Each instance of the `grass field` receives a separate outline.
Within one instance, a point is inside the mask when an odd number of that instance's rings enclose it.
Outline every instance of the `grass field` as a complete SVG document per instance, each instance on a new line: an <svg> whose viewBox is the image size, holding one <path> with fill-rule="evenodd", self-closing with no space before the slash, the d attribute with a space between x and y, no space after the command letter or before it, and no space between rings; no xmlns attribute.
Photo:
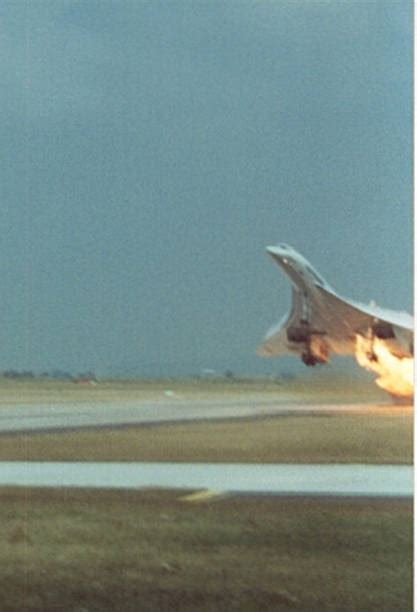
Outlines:
<svg viewBox="0 0 417 612"><path fill-rule="evenodd" d="M239 397L243 394L247 397L261 393L278 401L287 401L290 397L307 403L349 401L387 402L387 395L367 378L351 378L317 372L315 375L309 374L294 380L272 379L201 379L179 380L173 379L151 380L103 380L93 384L77 384L76 382L47 379L11 379L0 377L0 405L18 403L38 403L98 401L128 401L142 399L160 399L165 397L167 392L173 393L175 397L201 399L217 397Z"/></svg>
<svg viewBox="0 0 417 612"><path fill-rule="evenodd" d="M227 497L200 504L185 503L182 492L0 488L0 612L268 612L272 611L317 612L412 612L412 502L408 500L336 499L261 497ZM195 461L412 463L412 409L404 407L390 408L384 396L373 386L317 380L311 385L301 381L168 381L104 382L92 387L52 381L0 381L0 406L17 403L154 400L259 397L310 404L364 402L364 410L356 414L283 417L57 433L0 437L0 460L134 461Z"/></svg>
<svg viewBox="0 0 417 612"><path fill-rule="evenodd" d="M295 612L411 612L412 568L412 538L411 501L348 501L251 497L233 498L198 505L182 502L180 493L151 491L147 492L1 489L0 608L1 612L105 612L109 611L140 612L219 612L226 611L253 612L288 610Z"/></svg>
<svg viewBox="0 0 417 612"><path fill-rule="evenodd" d="M0 460L99 461L155 461L301 463L412 463L413 432L411 412L399 407L397 413L389 416L360 414L356 415L279 417L262 419L180 424L116 429L86 430L63 433L1 436Z"/></svg>

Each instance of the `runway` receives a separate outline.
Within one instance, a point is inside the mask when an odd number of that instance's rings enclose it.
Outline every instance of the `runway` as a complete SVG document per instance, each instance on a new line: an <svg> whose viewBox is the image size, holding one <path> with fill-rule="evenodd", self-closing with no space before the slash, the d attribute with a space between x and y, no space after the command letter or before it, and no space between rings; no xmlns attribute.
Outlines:
<svg viewBox="0 0 417 612"><path fill-rule="evenodd" d="M76 487L134 489L154 487L168 489L193 490L206 489L217 493L287 495L391 497L411 497L413 493L413 467L393 465L299 465L277 464L273 465L231 464L149 463L88 463L66 462L0 462L0 486L47 487Z"/></svg>
<svg viewBox="0 0 417 612"><path fill-rule="evenodd" d="M109 401L21 404L1 405L0 410L0 434L25 433L90 428L117 427L195 421L243 418L259 418L268 416L308 415L357 413L362 414L367 411L389 413L393 410L392 405L356 404L305 404L288 401L260 398L203 400L197 399L187 400L167 398L156 401L145 400L117 402Z"/></svg>

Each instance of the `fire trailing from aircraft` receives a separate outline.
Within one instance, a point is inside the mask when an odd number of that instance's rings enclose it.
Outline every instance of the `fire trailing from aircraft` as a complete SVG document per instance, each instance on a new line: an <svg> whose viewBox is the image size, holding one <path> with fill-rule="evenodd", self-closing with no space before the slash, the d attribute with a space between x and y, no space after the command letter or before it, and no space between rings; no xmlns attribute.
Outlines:
<svg viewBox="0 0 417 612"><path fill-rule="evenodd" d="M413 357L398 357L390 352L382 339L374 337L371 344L368 339L357 333L356 338L355 354L358 364L365 368L377 374L376 384L380 387L394 396L402 398L412 398L414 390L414 361Z"/></svg>

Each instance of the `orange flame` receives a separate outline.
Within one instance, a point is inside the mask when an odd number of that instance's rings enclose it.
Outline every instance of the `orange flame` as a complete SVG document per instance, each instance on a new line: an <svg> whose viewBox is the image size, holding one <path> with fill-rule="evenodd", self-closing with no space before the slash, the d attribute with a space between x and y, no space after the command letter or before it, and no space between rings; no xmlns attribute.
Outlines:
<svg viewBox="0 0 417 612"><path fill-rule="evenodd" d="M391 394L398 397L412 397L414 390L414 359L410 357L399 358L390 352L383 340L376 338L370 340L360 335L356 335L356 350L355 355L359 365L379 375L376 381L377 385Z"/></svg>

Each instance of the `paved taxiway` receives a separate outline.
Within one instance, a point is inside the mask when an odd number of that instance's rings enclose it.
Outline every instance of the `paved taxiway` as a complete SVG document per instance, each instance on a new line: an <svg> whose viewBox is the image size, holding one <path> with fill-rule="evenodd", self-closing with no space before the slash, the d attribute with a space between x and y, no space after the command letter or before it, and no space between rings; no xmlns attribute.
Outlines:
<svg viewBox="0 0 417 612"><path fill-rule="evenodd" d="M378 410L389 412L393 409L389 404L379 407L372 404L340 404L318 405L298 404L283 401L267 400L258 398L205 400L195 399L185 400L168 398L158 401L136 401L114 402L109 401L81 402L66 402L51 404L33 404L1 405L0 410L0 434L51 431L70 429L92 428L158 424L166 422L181 422L201 420L213 420L239 418L253 418L266 416L320 414L360 413Z"/></svg>
<svg viewBox="0 0 417 612"><path fill-rule="evenodd" d="M131 489L155 487L193 490L206 489L219 492L285 495L362 496L378 496L411 497L413 492L413 466L383 465L293 465L277 464L273 465L233 464L141 463L88 463L66 462L0 462L0 486L70 487L85 487Z"/></svg>

